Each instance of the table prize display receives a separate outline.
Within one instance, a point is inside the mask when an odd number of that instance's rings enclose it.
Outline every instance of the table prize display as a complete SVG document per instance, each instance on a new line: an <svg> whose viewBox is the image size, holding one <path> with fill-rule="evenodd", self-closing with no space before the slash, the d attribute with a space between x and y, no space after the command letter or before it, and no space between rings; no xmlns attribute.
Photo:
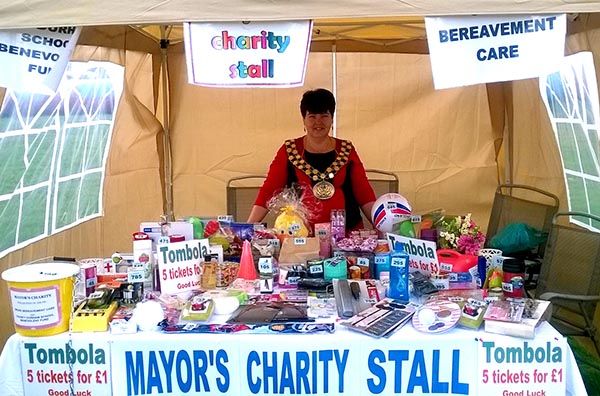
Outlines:
<svg viewBox="0 0 600 396"><path fill-rule="evenodd" d="M181 323L159 328L153 320L150 328L134 320L142 302L137 304L133 314L133 332L90 331L94 314L76 309L67 331L54 334L17 332L8 339L0 356L0 395L5 396L63 396L213 395L395 395L399 394L430 395L542 396L585 395L586 390L574 357L566 339L544 320L533 328L533 337L522 338L486 332L480 322L472 329L459 326L460 308L452 301L438 301L419 312L423 299L410 308L413 320L405 320L393 331L383 328L357 330L347 323L364 314L364 307L340 306L336 289L343 286L370 309L378 309L380 303L388 304L381 309L408 309L407 304L391 299L376 299L346 279L346 273L359 275L358 282L371 282L376 271L367 257L355 254L356 270L345 252L341 257L323 261L320 267L307 266L309 274L316 268L325 273L325 281L340 270L338 263L344 263L341 277L332 276L338 315L289 323L271 321L245 328L244 322L220 321L211 316L203 325ZM212 266L207 239L159 244L157 273L161 278L161 291L165 296L182 291L194 291L205 280L200 278L200 258ZM389 246L393 248L389 286L402 284L398 296L408 296L408 266L431 271L438 266L434 243L413 239L401 240L399 235L388 234ZM35 316L37 305L25 304L33 299L51 302L60 288L53 285L34 294L11 283L12 303L17 296L24 302L17 306ZM259 260L260 294L273 291L273 278L263 278L264 273L272 274L272 262ZM394 264L402 250L400 244L422 256L404 257L404 278L394 279ZM250 250L243 250L238 278L244 266L254 271ZM143 280L148 271L134 269L127 277ZM120 288L130 300L136 289ZM43 309L51 309L60 317L59 308L48 303ZM292 278L291 268L287 273L286 282ZM159 320L163 319L163 310L159 307ZM391 316L399 323L400 316Z"/></svg>

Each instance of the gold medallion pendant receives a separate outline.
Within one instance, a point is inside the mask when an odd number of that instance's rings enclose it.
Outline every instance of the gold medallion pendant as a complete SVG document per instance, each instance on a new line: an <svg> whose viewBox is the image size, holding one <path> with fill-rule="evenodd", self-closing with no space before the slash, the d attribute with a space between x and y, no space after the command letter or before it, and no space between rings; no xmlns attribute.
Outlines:
<svg viewBox="0 0 600 396"><path fill-rule="evenodd" d="M321 200L327 200L334 196L335 188L333 184L327 181L323 180L318 182L313 186L312 190L315 197Z"/></svg>

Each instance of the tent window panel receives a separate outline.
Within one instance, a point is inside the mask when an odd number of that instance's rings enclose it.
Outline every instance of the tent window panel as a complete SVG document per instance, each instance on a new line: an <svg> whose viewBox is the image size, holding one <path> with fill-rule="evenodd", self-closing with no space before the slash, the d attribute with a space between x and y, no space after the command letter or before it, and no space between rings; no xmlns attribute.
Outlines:
<svg viewBox="0 0 600 396"><path fill-rule="evenodd" d="M596 129L589 129L588 132L590 143L597 162L599 162L600 164L600 138Z"/></svg>
<svg viewBox="0 0 600 396"><path fill-rule="evenodd" d="M3 160L0 163L0 201L10 198L10 197L3 198L2 196L13 193L18 186L22 176L26 168L24 161L23 162L25 151L24 136L1 137L3 135L0 135L0 158Z"/></svg>
<svg viewBox="0 0 600 396"><path fill-rule="evenodd" d="M585 121L588 126L592 126L596 124L596 118L594 108L594 103L592 98L588 89L587 88L589 83L585 82L583 87L585 92L583 93L584 97L582 102L585 107L583 114L585 114ZM585 74L583 74L583 78L585 79Z"/></svg>
<svg viewBox="0 0 600 396"><path fill-rule="evenodd" d="M19 219L19 204L20 196L17 196L5 201L0 202L0 228L2 231L0 234L0 249L4 250L9 248L16 244L16 232Z"/></svg>
<svg viewBox="0 0 600 396"><path fill-rule="evenodd" d="M72 93L70 97L70 104L68 118L65 120L70 123L85 122L91 120L99 121L101 120L113 122L113 112L116 104L115 93L112 81L100 67L94 70L90 70L90 74L95 78L90 82L80 84Z"/></svg>
<svg viewBox="0 0 600 396"><path fill-rule="evenodd" d="M584 179L575 175L567 174L567 186L569 193L569 201L570 209L574 211L578 211L589 212L589 208L588 201L585 190Z"/></svg>
<svg viewBox="0 0 600 396"><path fill-rule="evenodd" d="M4 232L0 235L0 257L39 238L81 223L102 213L102 191L104 171L115 118L124 83L124 67L106 62L70 62L56 93L48 96L7 90L0 116L0 173L0 224Z"/></svg>
<svg viewBox="0 0 600 396"><path fill-rule="evenodd" d="M565 169L577 172L581 172L581 165L579 159L578 150L576 140L574 133L574 125L571 123L557 123L556 126L559 145L562 158Z"/></svg>
<svg viewBox="0 0 600 396"><path fill-rule="evenodd" d="M89 126L88 133L88 138L86 154L86 158L84 170L98 169L102 166L104 151L91 149L89 148L102 147L107 146L110 133L110 125L97 124Z"/></svg>
<svg viewBox="0 0 600 396"><path fill-rule="evenodd" d="M600 181L596 180L586 179L586 188L589 199L590 211L589 213L600 213ZM595 224L594 227L600 230L600 224Z"/></svg>
<svg viewBox="0 0 600 396"><path fill-rule="evenodd" d="M77 206L81 180L78 178L64 181L59 183L57 194L56 209L55 228L62 228L76 221Z"/></svg>
<svg viewBox="0 0 600 396"><path fill-rule="evenodd" d="M550 75L547 81L546 95L547 99L548 110L554 118L560 119L564 119L568 117L569 112L566 106L569 104L568 95L566 95L565 88L560 78L559 72Z"/></svg>
<svg viewBox="0 0 600 396"><path fill-rule="evenodd" d="M79 174L84 170L83 165L85 157L86 133L86 126L80 126L76 127L65 128L64 138L64 142L62 146L62 151L59 169L59 177L65 177Z"/></svg>
<svg viewBox="0 0 600 396"><path fill-rule="evenodd" d="M83 178L81 185L81 193L78 200L78 218L85 218L96 213L100 210L100 202L99 197L101 193L102 181L102 174L99 172L90 174L86 174Z"/></svg>
<svg viewBox="0 0 600 396"><path fill-rule="evenodd" d="M19 224L18 243L26 242L28 240L44 235L45 231L45 213L48 197L47 188L40 188L23 194L23 200L20 225Z"/></svg>
<svg viewBox="0 0 600 396"><path fill-rule="evenodd" d="M10 117L10 111L6 111L3 107L3 111L0 114L0 131L4 132L8 132L21 131L23 127L19 120L19 119ZM5 97L5 103L9 103L6 99L6 96L8 96L8 91Z"/></svg>
<svg viewBox="0 0 600 396"><path fill-rule="evenodd" d="M583 172L587 175L595 176L599 176L598 171L597 163L595 162L594 153L592 147L591 142L588 141L588 137L585 131L580 124L573 124L574 134L576 141L579 154L579 159Z"/></svg>
<svg viewBox="0 0 600 396"><path fill-rule="evenodd" d="M19 101L23 100L31 102L31 107L32 105L35 109L30 110L29 115L32 119L26 122L32 127L30 128L40 130L55 129L60 120L58 117L61 107L61 99L60 95L48 96L33 95L21 93L18 95L20 96Z"/></svg>
<svg viewBox="0 0 600 396"><path fill-rule="evenodd" d="M31 140L27 154L29 165L24 173L23 180L23 186L26 187L35 185L49 180L56 142L56 131L47 131L49 132L33 135L26 139Z"/></svg>

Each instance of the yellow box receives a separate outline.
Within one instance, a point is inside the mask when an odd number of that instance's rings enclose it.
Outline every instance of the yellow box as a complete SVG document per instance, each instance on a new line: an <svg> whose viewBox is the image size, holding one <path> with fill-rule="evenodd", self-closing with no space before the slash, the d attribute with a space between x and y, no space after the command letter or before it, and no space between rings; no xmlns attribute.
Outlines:
<svg viewBox="0 0 600 396"><path fill-rule="evenodd" d="M72 332L103 332L108 330L109 323L118 306L118 302L114 301L106 309L91 309L85 308L85 304L82 304L74 313L72 324Z"/></svg>

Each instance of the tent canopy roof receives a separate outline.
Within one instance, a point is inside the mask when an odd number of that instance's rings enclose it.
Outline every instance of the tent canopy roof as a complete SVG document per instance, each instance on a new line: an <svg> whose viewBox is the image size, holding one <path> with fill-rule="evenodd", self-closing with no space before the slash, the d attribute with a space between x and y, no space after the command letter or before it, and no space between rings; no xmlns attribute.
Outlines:
<svg viewBox="0 0 600 396"><path fill-rule="evenodd" d="M410 2L393 0L355 0L333 1L311 0L301 1L279 0L233 0L226 3L216 0L199 2L191 0L143 0L124 2L120 0L95 1L63 0L58 5L56 1L43 0L17 0L0 4L0 29L32 27L172 24L193 21L288 20L303 19L362 18L381 17L392 18L400 16L466 15L479 14L580 13L600 11L600 1L536 0L525 1L510 0L472 0L457 2L451 2L440 0L418 0Z"/></svg>

